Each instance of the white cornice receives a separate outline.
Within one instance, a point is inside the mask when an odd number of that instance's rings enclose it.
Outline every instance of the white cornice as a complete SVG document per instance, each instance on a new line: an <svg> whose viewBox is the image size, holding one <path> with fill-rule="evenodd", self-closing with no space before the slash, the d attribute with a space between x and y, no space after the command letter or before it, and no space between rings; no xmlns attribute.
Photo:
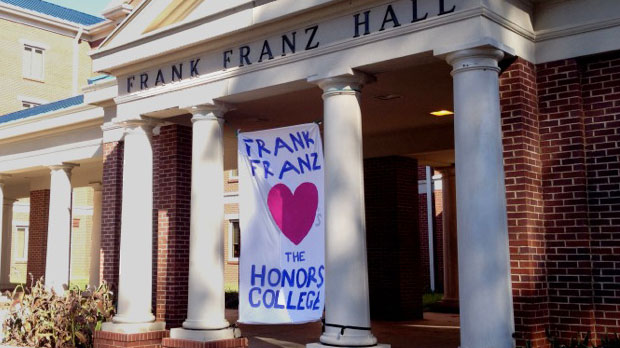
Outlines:
<svg viewBox="0 0 620 348"><path fill-rule="evenodd" d="M75 37L75 36L82 26L84 30L84 36L81 37L88 41L92 40L92 31L100 27L105 26L107 21L88 26L83 25L34 11L28 10L21 7L4 3L0 3L0 19L3 19L27 25L41 29L50 31L64 36Z"/></svg>
<svg viewBox="0 0 620 348"><path fill-rule="evenodd" d="M17 139L21 141L27 138L38 137L42 134L51 133L59 131L65 131L70 129L79 128L92 124L103 123L103 108L83 104L72 107L22 119L8 122L0 125L0 144L9 143Z"/></svg>

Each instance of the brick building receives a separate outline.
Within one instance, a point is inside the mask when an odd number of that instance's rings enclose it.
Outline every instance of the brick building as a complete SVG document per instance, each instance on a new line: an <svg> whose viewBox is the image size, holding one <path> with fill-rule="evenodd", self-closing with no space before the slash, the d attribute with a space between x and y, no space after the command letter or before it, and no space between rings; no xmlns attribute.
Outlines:
<svg viewBox="0 0 620 348"><path fill-rule="evenodd" d="M326 162L332 165L325 191L326 202L346 202L353 221L345 229L326 229L326 235L345 234L357 249L327 243L326 321L349 328L328 326L310 347L333 346L349 347L378 346L369 318L397 320L421 317L423 293L433 287L444 291L448 303L460 305L460 346L508 348L531 340L535 347L546 346L545 328L567 339L589 330L597 341L607 332L620 331L619 257L620 203L620 4L616 1L557 0L279 1L146 1L138 2L113 1L104 15L113 29L91 54L94 71L110 75L84 88L84 97L41 107L34 113L0 116L0 164L4 198L30 198L30 247L38 256L28 257L28 268L45 275L51 287L67 280L68 243L71 189L100 181L102 199L93 198L93 217L100 211L100 243L91 246L91 260L100 259L88 276L110 282L118 295L118 314L97 336L98 344L158 345L184 347L195 341L225 340L222 344L240 345L224 318L224 289L236 287L239 244L245 231L239 231L236 133L321 121ZM47 236L54 232L53 258ZM419 166L433 166L432 176Z"/></svg>

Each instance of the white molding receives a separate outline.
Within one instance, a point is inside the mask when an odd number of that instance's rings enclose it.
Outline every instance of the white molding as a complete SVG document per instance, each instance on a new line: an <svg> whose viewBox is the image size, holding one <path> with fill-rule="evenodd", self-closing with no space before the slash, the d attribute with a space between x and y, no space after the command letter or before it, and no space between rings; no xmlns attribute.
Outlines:
<svg viewBox="0 0 620 348"><path fill-rule="evenodd" d="M561 28L557 28L537 31L535 42L541 42L549 40L582 34L614 27L620 26L620 17L601 21L595 21L574 26L565 26Z"/></svg>
<svg viewBox="0 0 620 348"><path fill-rule="evenodd" d="M41 105L51 103L47 100L35 97L20 95L18 95L17 98L20 102L30 102L34 103L41 104Z"/></svg>
<svg viewBox="0 0 620 348"><path fill-rule="evenodd" d="M107 20L88 26L55 17L38 12L25 9L21 7L0 2L0 19L4 19L10 21L49 31L58 34L73 38L82 26L84 30L83 40L88 41L94 41L106 37L111 32L114 27L114 22Z"/></svg>
<svg viewBox="0 0 620 348"><path fill-rule="evenodd" d="M233 221L237 221L238 224L239 222L239 215L237 214L228 214L224 217L226 218L228 237L228 241L227 245L228 253L227 261L232 262L238 262L240 258L236 257L233 257L233 225Z"/></svg>
<svg viewBox="0 0 620 348"><path fill-rule="evenodd" d="M14 141L22 141L31 136L39 137L43 134L54 133L54 129L63 128L59 131L63 132L71 129L80 128L97 123L103 123L103 108L82 104L79 105L38 115L5 123L0 125L0 144L5 144Z"/></svg>
<svg viewBox="0 0 620 348"><path fill-rule="evenodd" d="M49 44L34 41L22 38L18 40L21 45L28 46L45 50L49 50L50 48Z"/></svg>

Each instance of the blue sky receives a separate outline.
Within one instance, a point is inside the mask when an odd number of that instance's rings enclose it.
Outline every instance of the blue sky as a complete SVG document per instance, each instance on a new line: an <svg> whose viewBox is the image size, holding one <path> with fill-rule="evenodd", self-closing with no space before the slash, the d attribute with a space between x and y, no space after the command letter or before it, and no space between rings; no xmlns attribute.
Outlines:
<svg viewBox="0 0 620 348"><path fill-rule="evenodd" d="M111 0L46 0L46 1L62 6L101 17L101 12L110 1Z"/></svg>

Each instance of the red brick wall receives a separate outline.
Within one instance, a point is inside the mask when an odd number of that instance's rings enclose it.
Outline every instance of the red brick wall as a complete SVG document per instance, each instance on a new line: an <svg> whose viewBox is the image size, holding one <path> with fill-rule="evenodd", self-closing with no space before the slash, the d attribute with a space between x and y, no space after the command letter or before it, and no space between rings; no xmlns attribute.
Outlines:
<svg viewBox="0 0 620 348"><path fill-rule="evenodd" d="M516 346L523 346L526 339L532 340L536 346L545 345L545 329L549 324L545 260L545 238L543 220L542 171L538 114L538 104L535 66L529 62L519 59L506 71L500 76L500 96L502 111L502 122L510 251L515 321L518 342Z"/></svg>
<svg viewBox="0 0 620 348"><path fill-rule="evenodd" d="M186 318L187 310L189 259L191 188L191 164L192 132L191 128L177 125L169 125L161 128L159 135L153 137L154 167L154 218L156 222L154 226L154 276L153 280L155 309L157 320L166 322L168 328L179 327Z"/></svg>
<svg viewBox="0 0 620 348"><path fill-rule="evenodd" d="M45 275L47 243L48 223L50 195L50 190L39 190L30 192L29 236L28 241L28 254L27 273L32 274L33 280L37 280Z"/></svg>
<svg viewBox="0 0 620 348"><path fill-rule="evenodd" d="M545 345L544 329L549 328L564 338L574 337L581 332L592 331L596 339L606 332L620 332L620 254L618 249L620 237L620 53L546 63L535 66L519 59L500 77L511 260L517 336L521 345L525 339L533 339L536 346Z"/></svg>
<svg viewBox="0 0 620 348"><path fill-rule="evenodd" d="M100 277L108 283L114 291L117 289L119 265L120 238L122 200L123 164L123 151L124 147L122 142L111 142L103 145L102 215L101 238L100 269Z"/></svg>
<svg viewBox="0 0 620 348"><path fill-rule="evenodd" d="M546 263L551 327L565 337L573 336L577 332L594 331L592 291L592 268L588 219L584 124L579 66L574 59L537 65L537 75L539 106L539 121L543 168L542 174L547 261Z"/></svg>
<svg viewBox="0 0 620 348"><path fill-rule="evenodd" d="M607 332L620 332L620 122L620 52L610 55L581 61L581 71L582 95L586 142L585 146L588 201L588 214L593 282L593 297L596 331L600 334Z"/></svg>
<svg viewBox="0 0 620 348"><path fill-rule="evenodd" d="M402 320L422 318L422 297L424 289L423 280L419 277L420 258L417 213L418 209L417 194L417 160L401 157L387 157L381 158L365 159L364 164L367 245L371 316L375 319Z"/></svg>

